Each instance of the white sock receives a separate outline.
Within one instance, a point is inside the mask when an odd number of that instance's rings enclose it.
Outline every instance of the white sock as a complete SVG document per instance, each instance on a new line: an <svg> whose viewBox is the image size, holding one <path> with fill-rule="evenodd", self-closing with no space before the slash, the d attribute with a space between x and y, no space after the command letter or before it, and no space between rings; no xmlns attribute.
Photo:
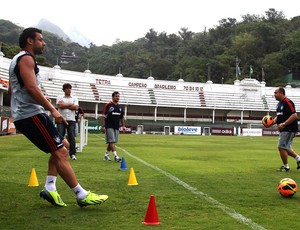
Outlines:
<svg viewBox="0 0 300 230"><path fill-rule="evenodd" d="M113 155L116 157L117 156L117 152L115 151L113 151Z"/></svg>
<svg viewBox="0 0 300 230"><path fill-rule="evenodd" d="M109 152L107 151L106 150L105 155L109 156Z"/></svg>
<svg viewBox="0 0 300 230"><path fill-rule="evenodd" d="M298 161L300 161L300 156L298 154L296 157L297 162Z"/></svg>
<svg viewBox="0 0 300 230"><path fill-rule="evenodd" d="M285 166L285 168L289 168L289 164L283 165Z"/></svg>
<svg viewBox="0 0 300 230"><path fill-rule="evenodd" d="M56 191L56 181L57 177L55 176L47 176L45 185L45 189L49 191Z"/></svg>
<svg viewBox="0 0 300 230"><path fill-rule="evenodd" d="M78 182L78 185L73 188L72 189L79 200L80 199L85 199L88 193L88 191L87 191L81 187L81 186Z"/></svg>

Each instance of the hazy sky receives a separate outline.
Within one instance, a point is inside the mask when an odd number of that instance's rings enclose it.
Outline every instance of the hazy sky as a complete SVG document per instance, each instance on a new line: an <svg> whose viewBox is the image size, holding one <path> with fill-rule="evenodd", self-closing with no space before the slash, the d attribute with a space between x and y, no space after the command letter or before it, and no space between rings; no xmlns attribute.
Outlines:
<svg viewBox="0 0 300 230"><path fill-rule="evenodd" d="M5 19L24 27L36 25L42 17L57 25L64 30L71 26L75 26L78 30L97 45L112 45L118 38L122 41L133 41L144 36L152 28L159 33L164 31L168 34L174 33L177 34L180 28L184 27L194 32L202 32L205 27L211 28L219 24L219 20L223 18L235 18L239 23L242 15L248 14L263 15L271 8L283 12L287 19L300 15L300 0L254 0L250 1L240 0L209 0L205 1L201 0L112 0L85 0L81 1L59 0L44 1L38 0L5 0L1 2L0 19Z"/></svg>

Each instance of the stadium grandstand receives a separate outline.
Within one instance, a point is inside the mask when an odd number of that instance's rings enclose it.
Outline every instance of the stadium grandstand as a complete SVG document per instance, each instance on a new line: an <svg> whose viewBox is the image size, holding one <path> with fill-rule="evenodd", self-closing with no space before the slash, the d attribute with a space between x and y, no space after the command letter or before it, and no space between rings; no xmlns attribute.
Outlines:
<svg viewBox="0 0 300 230"><path fill-rule="evenodd" d="M111 76L95 74L88 70L81 72L70 71L62 69L57 65L52 68L40 66L41 87L45 95L52 99L52 103L56 105L56 99L59 94L63 94L62 87L63 83L70 83L73 87L72 91L74 95L78 97L80 106L85 112L85 117L92 122L98 122L105 104L111 100L111 95L113 91L119 91L121 95L120 103L124 106L126 123L134 130L138 130L138 126L142 126L144 132L155 133L163 132L165 127L171 127L169 132L174 132L173 127L179 125L206 127L206 134L210 135L212 127L226 127L235 130L241 127L248 127L250 126L262 128L261 119L265 114L275 115L275 108L277 103L273 96L275 87L267 87L265 82L260 82L256 79L246 78L242 80L235 80L233 84L216 84L210 81L205 83L187 82L181 79L177 81L170 81L156 80L151 76L145 79L123 77L120 73L115 76ZM1 51L0 56L0 116L5 116L9 113L8 76L8 69L11 61ZM300 107L299 101L300 93L299 89L286 85L286 95L295 102L296 109Z"/></svg>

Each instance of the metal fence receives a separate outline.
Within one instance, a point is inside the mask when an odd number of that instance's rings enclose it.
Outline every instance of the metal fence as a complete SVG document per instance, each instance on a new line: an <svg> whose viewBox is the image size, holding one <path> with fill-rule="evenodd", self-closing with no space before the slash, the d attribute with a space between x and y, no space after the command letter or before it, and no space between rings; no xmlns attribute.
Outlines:
<svg viewBox="0 0 300 230"><path fill-rule="evenodd" d="M11 111L9 106L0 106L0 116L5 117L11 117Z"/></svg>

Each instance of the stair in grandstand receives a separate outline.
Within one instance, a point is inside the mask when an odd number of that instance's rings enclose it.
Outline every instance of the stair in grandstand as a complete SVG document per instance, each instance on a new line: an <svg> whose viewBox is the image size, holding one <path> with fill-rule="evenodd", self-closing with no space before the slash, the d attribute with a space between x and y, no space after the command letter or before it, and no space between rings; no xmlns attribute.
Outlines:
<svg viewBox="0 0 300 230"><path fill-rule="evenodd" d="M148 91L150 98L152 104L157 104L155 96L153 89L148 89Z"/></svg>
<svg viewBox="0 0 300 230"><path fill-rule="evenodd" d="M96 101L100 101L98 100L100 99L98 90L95 84L94 83L90 83L90 86L91 88Z"/></svg>
<svg viewBox="0 0 300 230"><path fill-rule="evenodd" d="M206 104L204 93L202 89L199 91L199 97L201 105L202 106L204 106L205 108Z"/></svg>
<svg viewBox="0 0 300 230"><path fill-rule="evenodd" d="M264 108L268 110L269 110L268 102L267 101L265 95L262 96L263 104Z"/></svg>

